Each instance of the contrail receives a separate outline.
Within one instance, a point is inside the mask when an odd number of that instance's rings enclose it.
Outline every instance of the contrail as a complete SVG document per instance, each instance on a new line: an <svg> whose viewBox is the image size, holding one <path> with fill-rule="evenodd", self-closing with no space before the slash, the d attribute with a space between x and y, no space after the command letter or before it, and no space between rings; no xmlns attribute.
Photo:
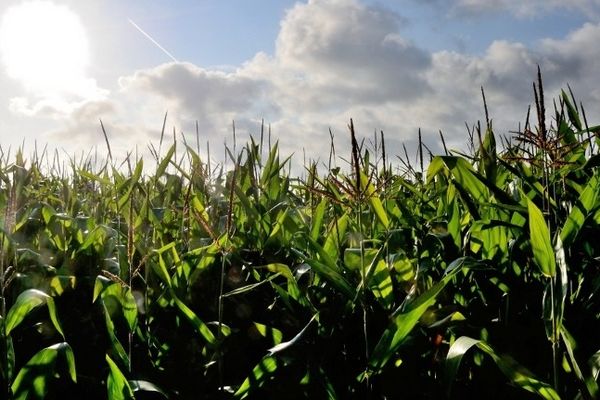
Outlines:
<svg viewBox="0 0 600 400"><path fill-rule="evenodd" d="M129 23L132 25L141 33L154 44L163 52L170 58L175 62L179 61L169 52L163 47L147 33L132 20L128 18Z"/></svg>

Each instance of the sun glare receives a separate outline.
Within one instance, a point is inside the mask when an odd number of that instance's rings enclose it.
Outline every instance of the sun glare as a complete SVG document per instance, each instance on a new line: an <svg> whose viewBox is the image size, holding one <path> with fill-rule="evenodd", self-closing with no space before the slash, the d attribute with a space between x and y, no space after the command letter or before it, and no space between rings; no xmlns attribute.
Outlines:
<svg viewBox="0 0 600 400"><path fill-rule="evenodd" d="M65 6L55 4L49 1L29 1L7 9L0 22L0 54L7 73L10 77L23 83L26 89L34 94L42 96L69 95L85 95L89 83L85 76L85 69L89 60L89 49L85 30L78 16Z"/></svg>

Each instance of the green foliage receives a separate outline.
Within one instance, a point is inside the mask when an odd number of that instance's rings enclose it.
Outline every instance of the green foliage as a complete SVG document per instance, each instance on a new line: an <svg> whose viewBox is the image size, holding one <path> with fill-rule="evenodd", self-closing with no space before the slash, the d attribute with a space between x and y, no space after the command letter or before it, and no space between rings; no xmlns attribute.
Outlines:
<svg viewBox="0 0 600 400"><path fill-rule="evenodd" d="M44 170L43 154L27 162L19 151L12 160L0 152L0 306L0 397L11 399L46 398L153 398L211 399L224 398L480 398L493 392L501 398L593 398L598 395L600 308L600 251L596 243L600 218L598 127L588 127L572 96L562 92L553 124L546 126L543 117L508 141L496 135L489 123L484 132L478 126L470 154L449 153L431 158L425 177L405 161L405 170L393 174L382 147L360 147L350 123L352 150L349 172L333 167L320 175L316 164L306 166L307 178L288 177L289 159L281 160L277 143L266 149L252 138L239 154L228 153L234 166L214 168L189 146L178 149L175 143L164 153L151 146L156 163L128 158L122 165L98 165L84 159Z"/></svg>
<svg viewBox="0 0 600 400"><path fill-rule="evenodd" d="M63 342L43 349L38 352L21 368L14 381L11 388L15 399L21 400L28 399L45 399L48 393L49 387L49 381L53 379L57 371L56 364L60 358L66 365L66 373L71 380L75 383L77 378L73 352L71 348L67 343Z"/></svg>
<svg viewBox="0 0 600 400"><path fill-rule="evenodd" d="M464 336L457 339L450 348L447 355L446 368L447 380L451 384L457 371L460 366L461 361L466 352L473 347L477 347L481 351L490 356L502 372L509 379L511 383L528 391L532 392L545 399L552 400L559 400L560 398L553 388L547 384L533 377L532 374L521 366L514 360L507 356L500 356L486 343L480 340L476 340L469 337Z"/></svg>

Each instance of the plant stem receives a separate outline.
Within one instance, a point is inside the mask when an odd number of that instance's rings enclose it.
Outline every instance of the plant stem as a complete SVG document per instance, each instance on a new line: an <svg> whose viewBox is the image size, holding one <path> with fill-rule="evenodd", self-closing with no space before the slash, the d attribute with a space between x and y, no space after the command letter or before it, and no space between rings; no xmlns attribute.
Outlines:
<svg viewBox="0 0 600 400"><path fill-rule="evenodd" d="M355 178L355 195L357 218L361 264L361 305L363 312L363 331L365 350L365 356L366 368L368 368L368 361L370 357L368 334L368 325L366 301L366 270L364 254L364 244L362 232L362 193L361 176L359 158L359 154L360 150L356 138L352 118L349 127L351 136L352 152L352 158L354 166ZM366 394L366 399L370 399L370 379L367 373L365 381L367 387Z"/></svg>
<svg viewBox="0 0 600 400"><path fill-rule="evenodd" d="M557 319L555 307L555 302L554 285L557 278L553 277L550 283L550 290L552 310L552 327L553 331L552 344L552 351L553 373L553 384L554 388L558 393L558 362L557 358L558 354L558 336L560 333L558 332Z"/></svg>

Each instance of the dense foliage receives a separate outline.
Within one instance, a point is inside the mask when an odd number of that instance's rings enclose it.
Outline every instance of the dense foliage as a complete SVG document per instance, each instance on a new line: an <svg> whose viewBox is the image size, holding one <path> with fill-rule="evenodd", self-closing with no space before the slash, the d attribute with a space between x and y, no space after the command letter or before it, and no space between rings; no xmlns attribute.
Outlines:
<svg viewBox="0 0 600 400"><path fill-rule="evenodd" d="M194 399L243 398L269 399L429 398L597 398L600 366L600 200L600 127L589 127L573 96L563 92L557 102L551 122L546 122L541 81L536 90L537 121L498 145L490 121L470 132L473 146L469 154L449 153L431 158L426 172L404 160L404 169L393 172L382 136L370 149L358 143L351 124L352 152L347 173L333 166L322 175L315 164L306 165L306 179L291 179L286 173L288 160L280 161L277 144L263 150L262 142L251 141L233 160L231 169L212 171L188 145L177 153L175 143L163 157L158 150L153 174L145 175L142 159L95 168L90 160L70 160L67 166L36 155L27 162L19 151L13 158L3 152L0 162L1 255L0 376L2 398L112 399L153 398Z"/></svg>

